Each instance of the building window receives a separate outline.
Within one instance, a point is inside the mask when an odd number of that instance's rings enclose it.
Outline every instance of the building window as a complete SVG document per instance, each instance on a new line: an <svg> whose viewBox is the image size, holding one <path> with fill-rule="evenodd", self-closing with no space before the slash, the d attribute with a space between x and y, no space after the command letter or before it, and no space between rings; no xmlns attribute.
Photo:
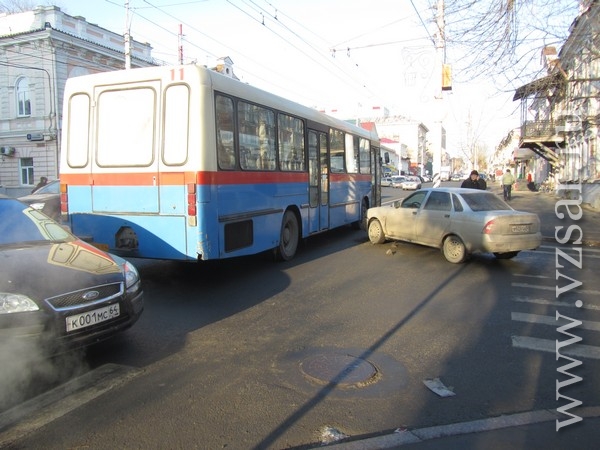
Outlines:
<svg viewBox="0 0 600 450"><path fill-rule="evenodd" d="M17 107L17 117L29 117L31 114L31 110L30 93L28 79L23 77L18 80L16 85Z"/></svg>
<svg viewBox="0 0 600 450"><path fill-rule="evenodd" d="M34 175L33 158L20 158L20 162L21 182L22 185L35 185L34 179Z"/></svg>

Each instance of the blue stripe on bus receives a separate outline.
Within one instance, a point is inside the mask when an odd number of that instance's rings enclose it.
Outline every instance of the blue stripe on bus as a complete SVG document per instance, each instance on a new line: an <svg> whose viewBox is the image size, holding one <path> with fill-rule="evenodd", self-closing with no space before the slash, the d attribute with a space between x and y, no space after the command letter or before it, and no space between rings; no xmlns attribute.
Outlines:
<svg viewBox="0 0 600 450"><path fill-rule="evenodd" d="M197 205L198 215L197 226L189 225L187 214L187 186L164 185L159 188L138 186L128 187L94 186L95 203L100 202L107 211L97 214L86 211L77 210L76 205L90 204L91 186L69 186L68 198L72 229L75 234L91 238L94 242L107 245L110 251L127 256L166 259L196 259L199 253L203 259L213 259L254 254L275 247L278 243L283 212L290 205L296 206L301 216L302 238L309 235L308 185L301 183L282 184L224 185L217 186L197 185ZM370 187L369 182L358 182L351 188L355 190L354 195L349 193L346 183L331 182L329 197L329 229L360 220L360 199L368 194ZM226 253L224 247L224 227L233 220L252 220L254 235L252 245ZM115 236L121 227L131 227L137 236L139 245L137 251L119 251L116 247ZM147 213L150 207L159 195L158 204L159 213ZM110 208L130 211L126 213L110 214ZM352 200L357 191L362 193L357 200Z"/></svg>

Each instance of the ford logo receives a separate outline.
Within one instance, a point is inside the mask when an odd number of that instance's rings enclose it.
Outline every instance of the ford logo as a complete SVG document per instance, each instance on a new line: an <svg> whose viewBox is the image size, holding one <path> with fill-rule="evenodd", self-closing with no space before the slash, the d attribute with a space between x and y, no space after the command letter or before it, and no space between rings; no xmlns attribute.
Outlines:
<svg viewBox="0 0 600 450"><path fill-rule="evenodd" d="M96 299L101 294L97 291L87 291L82 297L84 300L89 301Z"/></svg>

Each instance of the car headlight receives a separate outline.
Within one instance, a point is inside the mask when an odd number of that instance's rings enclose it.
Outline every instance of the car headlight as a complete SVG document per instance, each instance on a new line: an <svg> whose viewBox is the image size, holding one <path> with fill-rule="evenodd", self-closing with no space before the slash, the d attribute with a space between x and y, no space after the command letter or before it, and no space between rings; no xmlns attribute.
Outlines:
<svg viewBox="0 0 600 450"><path fill-rule="evenodd" d="M139 283L140 279L137 269L133 265L126 260L123 266L125 276L126 286L128 290L134 287L137 289L137 284Z"/></svg>
<svg viewBox="0 0 600 450"><path fill-rule="evenodd" d="M6 314L22 312L34 311L38 311L39 309L38 305L32 300L28 297L24 295L11 293L0 293L0 314Z"/></svg>

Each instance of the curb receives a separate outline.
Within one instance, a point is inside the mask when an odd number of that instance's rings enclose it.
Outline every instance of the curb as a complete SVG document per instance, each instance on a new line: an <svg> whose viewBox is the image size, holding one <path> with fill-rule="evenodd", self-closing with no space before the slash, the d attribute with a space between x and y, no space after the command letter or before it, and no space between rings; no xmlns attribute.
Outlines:
<svg viewBox="0 0 600 450"><path fill-rule="evenodd" d="M343 442L322 446L317 448L352 450L376 450L392 449L404 445L421 443L431 440L468 434L485 432L524 426L553 421L560 417L556 410L545 409L536 411L524 412L501 416L458 423L421 428L412 430L398 429L390 434L359 440ZM600 418L600 405L581 408L578 415L583 418ZM440 443L441 449L444 444Z"/></svg>

